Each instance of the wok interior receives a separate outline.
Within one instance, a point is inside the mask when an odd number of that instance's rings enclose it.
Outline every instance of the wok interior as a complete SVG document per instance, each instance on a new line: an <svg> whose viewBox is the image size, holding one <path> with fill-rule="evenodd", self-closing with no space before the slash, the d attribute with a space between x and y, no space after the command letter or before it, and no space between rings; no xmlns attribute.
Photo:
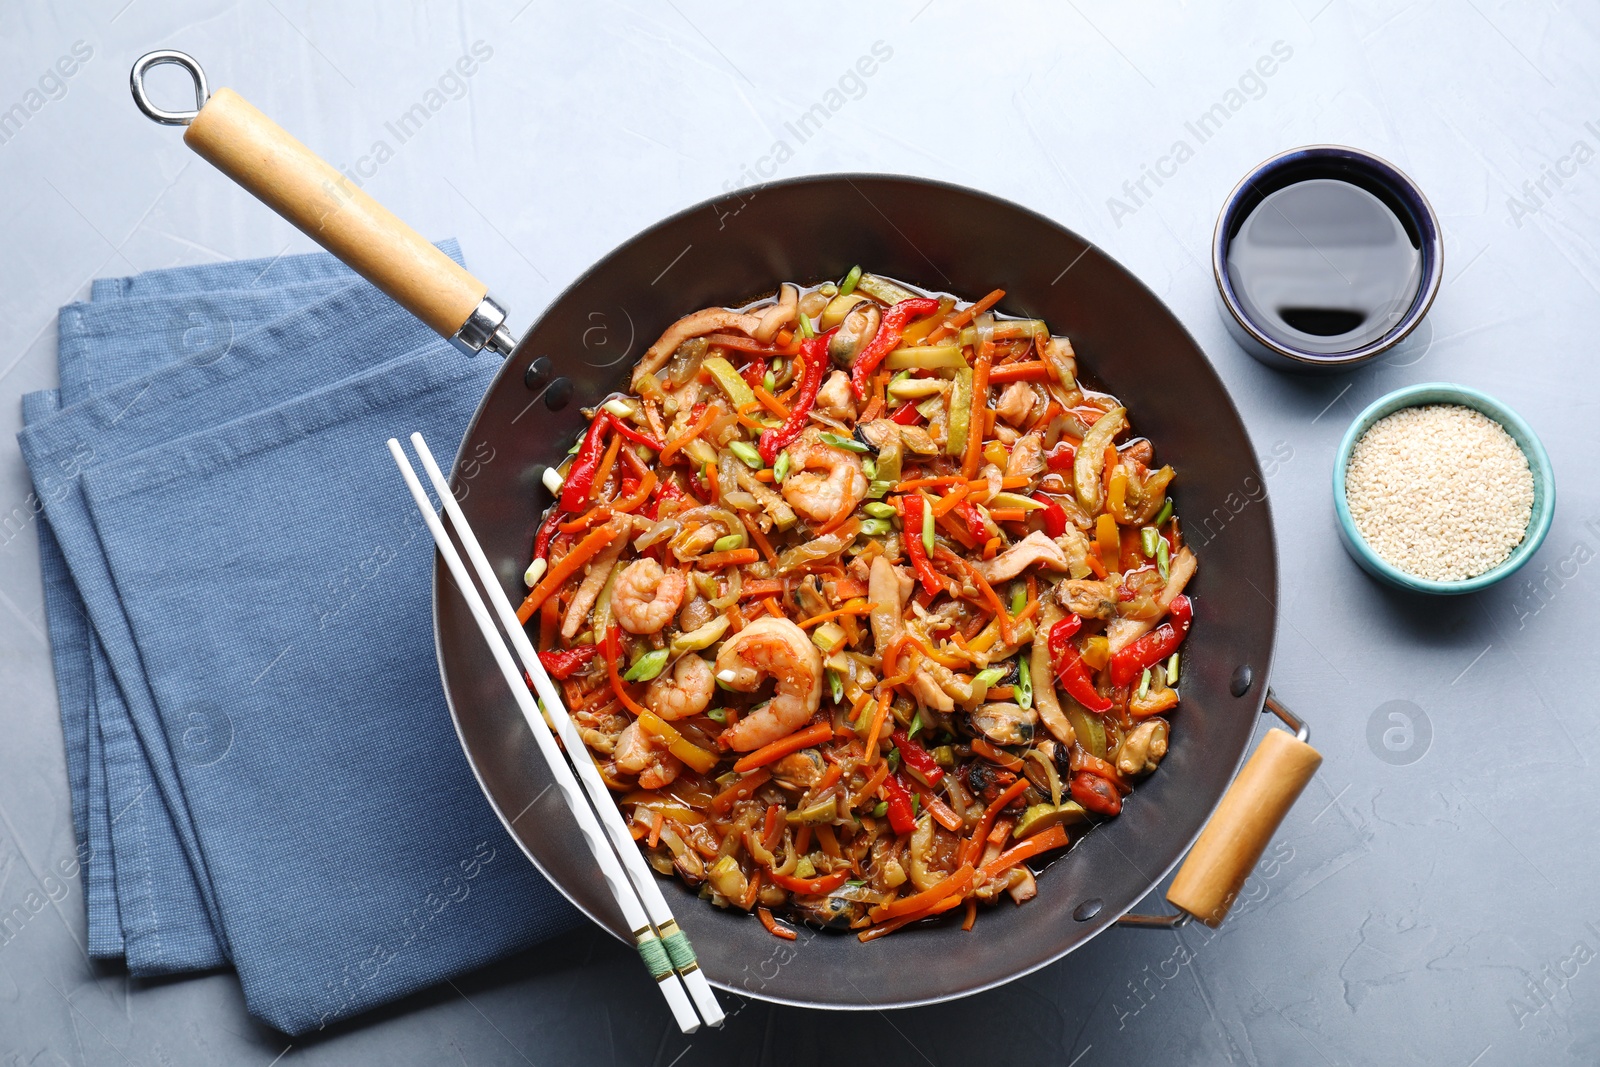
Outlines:
<svg viewBox="0 0 1600 1067"><path fill-rule="evenodd" d="M1260 708L1271 658L1276 598L1276 558L1262 475L1237 414L1205 357L1173 315L1133 276L1070 231L1015 205L965 189L912 179L837 175L785 182L692 208L649 229L608 255L563 293L525 337L490 389L463 444L454 479L465 510L515 603L540 515L551 501L540 472L561 459L586 423L579 410L626 386L633 363L674 319L700 307L743 304L784 282L839 278L854 264L934 290L968 294L1007 289L1000 313L1042 318L1072 339L1085 377L1122 397L1137 428L1180 473L1171 492L1202 565L1192 586L1198 621L1184 649L1183 703L1162 772L1140 786L1118 817L1084 837L1039 879L1039 896L1025 907L1001 906L967 934L955 923L906 930L864 946L848 933L806 931L795 944L777 941L749 914L716 909L673 878L661 881L712 982L765 1000L834 1008L903 1005L949 998L1015 978L1072 950L1132 907L1170 870L1199 831L1244 756ZM441 673L463 747L493 806L525 852L574 903L620 938L631 938L543 762L448 574L436 567L435 623ZM552 412L545 388L525 384L527 366L542 355L573 385L570 404ZM1230 676L1241 663L1252 667L1256 685L1240 698L1229 693Z"/></svg>

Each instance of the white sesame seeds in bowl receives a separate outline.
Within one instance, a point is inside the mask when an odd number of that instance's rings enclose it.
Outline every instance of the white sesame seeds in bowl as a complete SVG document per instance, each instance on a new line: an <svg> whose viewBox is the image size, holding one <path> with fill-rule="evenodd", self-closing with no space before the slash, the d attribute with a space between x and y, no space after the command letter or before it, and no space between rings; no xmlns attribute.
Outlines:
<svg viewBox="0 0 1600 1067"><path fill-rule="evenodd" d="M1406 590L1457 595L1483 588L1513 573L1536 551L1550 527L1556 493L1549 459L1530 427L1510 409L1474 389L1447 383L1426 383L1400 389L1374 402L1354 420L1340 444L1333 471L1335 506L1343 539L1354 560L1372 575Z"/></svg>

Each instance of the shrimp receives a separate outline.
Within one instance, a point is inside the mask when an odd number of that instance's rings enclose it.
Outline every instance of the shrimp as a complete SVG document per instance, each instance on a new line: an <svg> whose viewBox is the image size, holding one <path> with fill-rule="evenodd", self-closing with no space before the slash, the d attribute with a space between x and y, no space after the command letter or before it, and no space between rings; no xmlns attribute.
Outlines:
<svg viewBox="0 0 1600 1067"><path fill-rule="evenodd" d="M870 485L858 460L850 452L824 443L817 428L811 427L787 448L793 471L782 484L782 496L798 511L816 523L825 524L839 516L854 510L864 497ZM822 469L826 474L817 473L813 468Z"/></svg>
<svg viewBox="0 0 1600 1067"><path fill-rule="evenodd" d="M623 772L638 775L638 785L644 789L657 789L669 784L677 778L682 768L682 762L669 753L657 738L643 730L635 721L626 726L618 737L615 745L614 758L617 768Z"/></svg>
<svg viewBox="0 0 1600 1067"><path fill-rule="evenodd" d="M850 385L849 377L845 372L835 370L818 392L816 403L817 410L843 421L854 421L858 415Z"/></svg>
<svg viewBox="0 0 1600 1067"><path fill-rule="evenodd" d="M731 689L742 692L754 692L768 676L777 682L772 699L765 705L748 714L722 734L722 742L735 751L748 752L786 736L805 725L820 705L823 666L820 654L803 629L787 618L762 616L723 643L716 658L716 677Z"/></svg>
<svg viewBox="0 0 1600 1067"><path fill-rule="evenodd" d="M714 677L710 664L698 655L690 653L680 657L672 671L664 672L651 682L646 690L644 703L664 720L675 720L695 715L706 709L714 693Z"/></svg>
<svg viewBox="0 0 1600 1067"><path fill-rule="evenodd" d="M688 579L680 569L667 572L652 558L641 558L627 565L618 576L611 599L611 609L621 627L633 634L649 634L659 632L677 611L687 589Z"/></svg>

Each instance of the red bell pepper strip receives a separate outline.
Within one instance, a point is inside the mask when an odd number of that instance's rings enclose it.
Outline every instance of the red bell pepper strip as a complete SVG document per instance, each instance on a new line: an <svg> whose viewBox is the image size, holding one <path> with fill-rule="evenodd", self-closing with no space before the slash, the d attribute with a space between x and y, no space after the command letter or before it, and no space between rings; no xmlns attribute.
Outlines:
<svg viewBox="0 0 1600 1067"><path fill-rule="evenodd" d="M1110 816L1119 815L1122 805L1121 797L1113 783L1098 775L1087 772L1080 772L1072 777L1070 785L1070 794L1082 807L1095 813Z"/></svg>
<svg viewBox="0 0 1600 1067"><path fill-rule="evenodd" d="M955 506L954 514L959 517L966 526L969 537L980 545L987 540L989 536L988 529L981 514L969 500L964 499Z"/></svg>
<svg viewBox="0 0 1600 1067"><path fill-rule="evenodd" d="M826 333L806 340L800 348L804 363L799 391L789 409L789 416L779 428L765 430L758 439L757 449L764 462L771 467L781 451L801 434L809 423L809 417L824 378L831 364L828 354L828 343L838 327Z"/></svg>
<svg viewBox="0 0 1600 1067"><path fill-rule="evenodd" d="M915 402L908 401L903 404L890 416L891 420L900 425L915 426L922 418L916 407Z"/></svg>
<svg viewBox="0 0 1600 1067"><path fill-rule="evenodd" d="M565 478L560 497L560 506L563 511L575 513L583 509L592 488L594 477L603 455L605 432L611 424L609 413L602 413L593 420Z"/></svg>
<svg viewBox="0 0 1600 1067"><path fill-rule="evenodd" d="M1054 669L1058 681L1067 692L1090 712L1102 714L1112 709L1112 702L1098 693L1077 648L1070 640L1082 625L1081 617L1075 614L1058 623L1052 628L1048 640L1048 647L1052 654Z"/></svg>
<svg viewBox="0 0 1600 1067"><path fill-rule="evenodd" d="M891 735L895 747L900 751L902 761L908 769L916 772L930 788L938 788L946 773L933 756L902 729L896 729Z"/></svg>
<svg viewBox="0 0 1600 1067"><path fill-rule="evenodd" d="M913 298L896 303L885 312L879 329L867 346L856 358L851 368L851 380L853 392L858 400L865 400L868 379L889 352L898 345L905 327L913 317L931 314L938 310L940 302L931 298Z"/></svg>
<svg viewBox="0 0 1600 1067"><path fill-rule="evenodd" d="M944 580L933 568L925 551L921 535L924 513L922 498L916 494L897 497L897 504L902 518L902 540L909 559L927 595L933 596L947 589Z"/></svg>
<svg viewBox="0 0 1600 1067"><path fill-rule="evenodd" d="M1067 517L1063 508L1055 501L1043 493L1033 493L1031 499L1044 505L1044 510L1040 513L1047 536L1053 539L1064 534L1067 522Z"/></svg>
<svg viewBox="0 0 1600 1067"><path fill-rule="evenodd" d="M1171 655L1183 641L1189 629L1193 614L1192 604L1187 596L1177 596L1169 606L1169 620L1113 655L1110 662L1112 680L1115 685L1129 685L1141 675L1143 671Z"/></svg>
<svg viewBox="0 0 1600 1067"><path fill-rule="evenodd" d="M587 645L570 649L544 651L537 653L541 663L552 678L559 680L567 680L586 666L598 651L599 645Z"/></svg>
<svg viewBox="0 0 1600 1067"><path fill-rule="evenodd" d="M891 827L897 835L909 835L915 831L915 823L910 792L897 774L892 774L885 778L883 786L887 796L887 814Z"/></svg>
<svg viewBox="0 0 1600 1067"><path fill-rule="evenodd" d="M760 355L755 355L742 371L741 376L752 389L764 386L765 375L768 367L766 359Z"/></svg>
<svg viewBox="0 0 1600 1067"><path fill-rule="evenodd" d="M830 893L842 887L851 876L852 872L848 868L830 874L808 879L799 878L770 871L765 872L765 877L774 884L798 895L813 896Z"/></svg>
<svg viewBox="0 0 1600 1067"><path fill-rule="evenodd" d="M551 508L536 534L533 553L533 559L548 559L549 546L558 531L557 529L565 513L561 507L557 506Z"/></svg>
<svg viewBox="0 0 1600 1067"><path fill-rule="evenodd" d="M665 447L662 443L635 429L608 412L606 416L612 428L625 439L651 449L659 453Z"/></svg>
<svg viewBox="0 0 1600 1067"><path fill-rule="evenodd" d="M1046 453L1045 458L1048 469L1055 471L1072 470L1075 464L1076 454L1076 447L1069 442L1063 441Z"/></svg>

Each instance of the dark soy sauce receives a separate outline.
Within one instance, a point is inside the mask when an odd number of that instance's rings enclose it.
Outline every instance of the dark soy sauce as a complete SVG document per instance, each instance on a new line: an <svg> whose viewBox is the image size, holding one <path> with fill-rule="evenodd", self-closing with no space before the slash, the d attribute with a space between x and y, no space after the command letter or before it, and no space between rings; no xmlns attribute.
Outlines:
<svg viewBox="0 0 1600 1067"><path fill-rule="evenodd" d="M1243 310L1264 333L1281 344L1303 351L1328 354L1348 352L1377 341L1399 322L1414 302L1422 282L1422 256L1398 217L1384 202L1363 188L1335 178L1312 178L1271 192L1253 209L1229 245L1227 259L1228 276Z"/></svg>

